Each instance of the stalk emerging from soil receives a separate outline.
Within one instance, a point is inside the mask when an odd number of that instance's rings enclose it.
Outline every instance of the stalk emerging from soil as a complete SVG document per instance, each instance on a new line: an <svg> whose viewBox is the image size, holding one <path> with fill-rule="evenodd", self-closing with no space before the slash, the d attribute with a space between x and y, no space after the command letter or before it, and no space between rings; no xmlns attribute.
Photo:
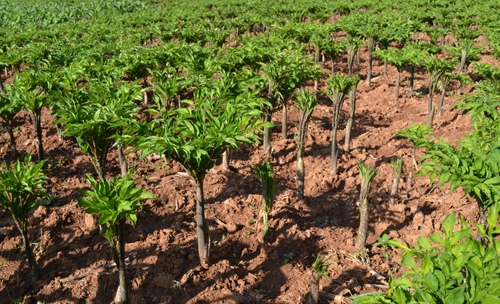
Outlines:
<svg viewBox="0 0 500 304"><path fill-rule="evenodd" d="M224 153L223 152L222 159L222 164L223 168L225 171L229 171L230 169L230 159L231 149L229 148L228 147Z"/></svg>
<svg viewBox="0 0 500 304"><path fill-rule="evenodd" d="M304 166L303 155L305 144L307 129L310 118L312 114L317 103L317 96L309 91L302 90L297 93L296 97L296 104L300 111L300 116L298 136L297 157L297 193L298 199L304 199L304 182L305 170Z"/></svg>
<svg viewBox="0 0 500 304"><path fill-rule="evenodd" d="M395 199L396 197L400 179L402 170L403 160L402 158L397 158L396 160L392 160L391 162L393 169L394 173L394 177L390 196L390 207L394 206Z"/></svg>
<svg viewBox="0 0 500 304"><path fill-rule="evenodd" d="M269 237L269 231L268 214L271 210L274 202L275 193L277 185L277 178L273 171L273 167L269 160L263 164L260 163L254 166L253 169L256 173L256 177L261 181L262 185L262 192L263 196L261 208L260 212L263 220L263 225L264 229L263 234L263 241L268 243Z"/></svg>
<svg viewBox="0 0 500 304"><path fill-rule="evenodd" d="M359 82L359 78L356 78L357 81L355 83L353 87L350 92L350 110L348 119L346 127L345 135L344 152L348 153L350 149L350 144L352 127L353 127L354 118L356 107L356 89Z"/></svg>
<svg viewBox="0 0 500 304"><path fill-rule="evenodd" d="M341 111L343 102L348 92L352 90L359 81L358 76L346 77L342 73L338 73L327 80L327 88L326 95L332 100L333 104L332 131L331 161L331 165L330 170L333 175L336 175L338 170L337 165L338 152L337 143L337 130L340 118Z"/></svg>
<svg viewBox="0 0 500 304"><path fill-rule="evenodd" d="M361 247L365 247L366 239L368 234L369 214L369 206L368 197L370 193L373 180L377 173L377 169L371 167L367 165L362 162L358 162L358 167L361 177L361 186L359 203L360 217L360 223L358 233L357 245Z"/></svg>
<svg viewBox="0 0 500 304"><path fill-rule="evenodd" d="M35 257L31 248L28 233L28 218L31 211L40 203L44 204L49 202L47 193L43 186L43 181L47 178L44 173L42 168L45 162L41 161L36 164L31 164L31 155L28 154L23 161L18 161L12 166L6 165L5 171L0 167L0 205L4 208L6 212L12 216L21 234L26 255L30 270L32 287L35 287L38 281L39 275Z"/></svg>
<svg viewBox="0 0 500 304"><path fill-rule="evenodd" d="M131 177L133 171L129 171L125 176L121 177L116 176L110 181L103 179L99 183L92 177L88 175L86 177L92 189L82 191L83 197L76 198L80 205L85 208L86 213L99 215L99 224L101 228L101 233L109 242L111 246L113 254L113 258L118 268L119 280L119 284L114 301L114 303L121 304L129 303L125 264L125 252L124 227L127 220L135 226L137 219L136 212L142 208L142 206L139 201L147 199L155 199L154 195L143 190L135 187L135 182Z"/></svg>
<svg viewBox="0 0 500 304"><path fill-rule="evenodd" d="M322 276L326 280L328 277L328 266L330 265L331 261L322 257L319 253L313 266L310 285L310 291L306 297L306 304L318 304L319 298L319 283Z"/></svg>

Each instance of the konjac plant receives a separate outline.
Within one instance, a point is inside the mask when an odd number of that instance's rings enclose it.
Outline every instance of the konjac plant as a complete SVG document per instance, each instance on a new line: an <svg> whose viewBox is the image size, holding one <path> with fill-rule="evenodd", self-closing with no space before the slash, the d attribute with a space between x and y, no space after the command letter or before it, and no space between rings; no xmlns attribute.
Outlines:
<svg viewBox="0 0 500 304"><path fill-rule="evenodd" d="M154 195L139 188L136 188L136 182L131 178L132 172L130 171L123 177L115 177L110 181L103 179L98 183L90 174L85 176L90 185L91 189L82 191L83 197L77 198L79 205L85 208L86 213L98 215L101 229L101 233L109 242L112 248L113 258L117 266L119 274L119 283L114 302L122 304L129 303L125 261L125 244L124 231L127 220L131 222L135 228L137 220L137 211L143 208L139 201L149 199L155 199Z"/></svg>
<svg viewBox="0 0 500 304"><path fill-rule="evenodd" d="M41 161L35 164L31 164L31 156L29 153L22 161L16 161L12 166L7 164L1 168L0 177L0 204L5 210L14 220L21 234L31 275L31 282L34 288L39 280L39 273L36 261L33 253L28 235L29 219L29 214L38 204L46 204L51 201L43 184L44 180L47 179L43 169L44 161Z"/></svg>
<svg viewBox="0 0 500 304"><path fill-rule="evenodd" d="M301 90L296 93L296 101L295 103L300 112L299 129L298 133L297 150L297 196L300 200L304 198L304 184L305 170L303 156L305 145L308 124L317 103L317 98L316 94L314 94L307 90Z"/></svg>
<svg viewBox="0 0 500 304"><path fill-rule="evenodd" d="M273 172L273 165L268 161L264 163L259 163L254 166L253 169L256 173L256 177L261 181L262 187L262 202L260 210L260 217L262 217L263 223L263 236L262 238L264 242L268 242L270 232L268 219L269 213L272 208L274 203L275 195L277 184L277 176Z"/></svg>
<svg viewBox="0 0 500 304"><path fill-rule="evenodd" d="M184 100L184 107L166 110L162 105L154 106L150 109L151 113L158 117L141 129L138 138L138 143L135 148L142 149L143 156L153 153L159 153L177 161L186 169L195 185L196 191L196 217L199 259L202 267L206 268L210 267L210 245L209 228L205 215L204 179L207 171L215 165L215 161L221 158L227 148L240 149L240 144L252 144L259 141L258 133L262 132L264 127L270 125L261 121L266 100L256 96L257 92L243 91L235 96L221 87L216 90L208 87L197 89L206 91L195 94L200 98L193 101ZM211 84L215 86L222 86L231 85L231 81L226 79L219 79Z"/></svg>
<svg viewBox="0 0 500 304"><path fill-rule="evenodd" d="M499 263L500 249L500 242L497 238L500 231L498 224L498 214L500 210L500 203L496 202L492 207L487 220L488 228L484 225L474 224L476 228L483 237L480 241L475 237L472 227L462 218L457 221L455 211L447 216L441 224L444 235L436 232L429 237L419 236L417 245L410 247L397 240L390 239L385 235L381 239L383 244L402 250L401 259L401 264L406 270L399 279L391 276L386 293L378 292L354 297L353 304L413 303L480 303L491 304L500 303L500 267ZM454 228L459 225L458 231Z"/></svg>
<svg viewBox="0 0 500 304"><path fill-rule="evenodd" d="M327 81L327 86L326 95L332 100L333 104L332 131L331 161L330 172L336 176L338 168L337 164L338 154L337 135L337 131L339 123L341 111L344 100L347 94L356 86L359 81L358 76L346 76L341 73L337 73L337 74L330 76Z"/></svg>
<svg viewBox="0 0 500 304"><path fill-rule="evenodd" d="M357 245L361 247L365 247L366 239L368 234L369 216L369 196L374 177L377 175L377 169L373 168L367 165L362 162L358 162L358 168L361 178L361 186L359 198L360 223L359 225L357 241Z"/></svg>

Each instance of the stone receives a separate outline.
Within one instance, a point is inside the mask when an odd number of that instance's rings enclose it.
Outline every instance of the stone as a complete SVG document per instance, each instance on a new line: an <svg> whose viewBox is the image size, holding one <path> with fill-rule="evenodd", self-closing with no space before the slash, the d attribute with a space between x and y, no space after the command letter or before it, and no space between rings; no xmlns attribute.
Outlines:
<svg viewBox="0 0 500 304"><path fill-rule="evenodd" d="M172 289L174 278L173 276L169 274L164 274L166 275L161 274L153 278L153 284L161 288L168 289Z"/></svg>

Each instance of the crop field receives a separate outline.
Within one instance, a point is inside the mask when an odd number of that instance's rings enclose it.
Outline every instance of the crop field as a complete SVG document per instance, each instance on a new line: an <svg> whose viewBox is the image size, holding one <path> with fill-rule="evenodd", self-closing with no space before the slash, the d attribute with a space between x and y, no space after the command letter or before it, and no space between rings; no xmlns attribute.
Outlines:
<svg viewBox="0 0 500 304"><path fill-rule="evenodd" d="M0 0L0 303L306 303L500 303L500 224L500 25L497 0L386 1L360 0L321 1L149 0Z"/></svg>

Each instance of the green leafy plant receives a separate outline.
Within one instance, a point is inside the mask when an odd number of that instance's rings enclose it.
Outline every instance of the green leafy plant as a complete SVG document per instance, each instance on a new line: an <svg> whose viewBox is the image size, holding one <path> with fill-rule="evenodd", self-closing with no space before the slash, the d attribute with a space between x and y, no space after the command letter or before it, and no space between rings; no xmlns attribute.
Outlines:
<svg viewBox="0 0 500 304"><path fill-rule="evenodd" d="M306 304L318 304L319 298L319 282L322 277L325 281L328 277L328 267L332 261L325 258L318 254L315 261L313 265L311 277L310 287L310 291L306 297Z"/></svg>
<svg viewBox="0 0 500 304"><path fill-rule="evenodd" d="M461 140L456 147L439 138L435 138L422 134L413 134L415 142L427 150L421 160L423 164L418 175L428 175L432 183L438 177L439 185L449 184L452 191L459 187L463 187L465 194L471 196L477 203L480 213L479 222L485 226L487 211L495 202L500 201L500 192L497 188L500 184L500 168L499 164L500 158L500 116L497 109L499 105L498 93L487 84L477 84L479 91L463 99L456 106L471 114L474 130Z"/></svg>
<svg viewBox="0 0 500 304"><path fill-rule="evenodd" d="M446 59L437 59L433 56L429 56L426 60L423 61L423 65L428 73L429 79L429 91L428 114L429 114L428 119L427 126L432 129L433 120L434 116L435 108L433 104L433 97L438 84L440 80L447 72L451 72L454 67L454 62L450 60Z"/></svg>
<svg viewBox="0 0 500 304"><path fill-rule="evenodd" d="M500 267L499 263L500 249L500 242L494 237L500 233L500 227L497 226L500 207L498 201L491 209L488 219L488 228L480 224L474 224L484 237L481 241L474 237L473 232L465 220L457 221L455 211L445 218L441 226L445 236L434 232L429 238L420 236L417 245L410 247L396 240L392 240L385 237L380 242L402 250L402 265L408 269L401 277L396 279L391 275L388 292L362 295L354 298L353 304L362 303L498 303L500 299ZM456 232L454 228L458 223L461 228Z"/></svg>
<svg viewBox="0 0 500 304"><path fill-rule="evenodd" d="M44 159L44 154L42 133L41 116L42 108L48 106L47 92L51 86L50 74L49 72L30 70L26 70L16 75L13 81L14 94L14 98L23 105L23 108L27 110L30 116L35 129L35 132L38 143L38 160L40 161Z"/></svg>
<svg viewBox="0 0 500 304"><path fill-rule="evenodd" d="M31 281L34 288L38 282L39 274L38 269L28 236L29 213L39 204L47 204L50 199L43 185L43 181L47 178L44 173L43 169L44 161L41 161L36 164L31 164L31 156L29 153L22 161L17 160L13 166L7 165L0 174L0 203L8 214L12 216L22 236L24 246L31 274Z"/></svg>
<svg viewBox="0 0 500 304"><path fill-rule="evenodd" d="M347 121L345 130L344 147L344 152L349 153L350 147L351 138L352 130L354 122L354 118L356 109L356 92L357 86L359 83L360 79L357 75L355 77L352 89L350 90L349 97L349 115Z"/></svg>
<svg viewBox="0 0 500 304"><path fill-rule="evenodd" d="M329 77L327 81L327 86L326 95L332 100L333 104L332 131L331 161L330 170L332 174L337 175L337 160L338 156L337 139L337 131L343 102L348 92L352 90L357 84L359 81L358 75L345 77L341 72Z"/></svg>
<svg viewBox="0 0 500 304"><path fill-rule="evenodd" d="M135 226L137 219L136 212L142 208L142 206L139 201L147 199L155 199L154 195L141 189L135 187L135 181L131 178L132 172L130 171L123 177L115 177L110 181L104 179L98 182L90 175L85 176L90 185L91 189L82 191L83 197L77 198L79 205L86 208L85 213L98 215L102 235L110 242L113 253L113 258L118 268L119 274L119 286L114 301L117 303L129 303L125 266L125 247L124 230L127 219Z"/></svg>
<svg viewBox="0 0 500 304"><path fill-rule="evenodd" d="M311 116L317 103L317 96L309 91L303 90L299 90L296 95L296 105L300 112L300 116L298 136L297 153L297 195L299 199L303 199L304 195L304 182L305 170L304 166L303 155L306 137L307 127Z"/></svg>
<svg viewBox="0 0 500 304"><path fill-rule="evenodd" d="M412 157L414 165L416 170L418 170L418 166L415 157L415 153L417 148L421 148L425 146L427 136L432 134L434 132L427 125L421 124L412 123L412 125L408 128L403 129L395 133L397 136L404 137L408 139L412 144Z"/></svg>
<svg viewBox="0 0 500 304"><path fill-rule="evenodd" d="M260 215L263 221L263 241L268 243L269 239L269 234L270 232L268 220L268 215L272 208L274 203L275 193L277 185L277 178L273 171L273 167L269 160L265 163L260 163L256 164L253 168L256 174L256 177L261 181L262 185L262 195L263 195L261 208L260 209Z"/></svg>
<svg viewBox="0 0 500 304"><path fill-rule="evenodd" d="M377 173L377 169L372 168L362 162L358 162L358 169L360 173L361 179L361 186L359 200L360 222L358 232L357 245L361 247L365 247L366 239L368 234L369 216L369 206L368 197L370 193L373 180Z"/></svg>
<svg viewBox="0 0 500 304"><path fill-rule="evenodd" d="M0 89L0 118L5 122L6 130L9 135L10 143L9 148L13 159L17 157L17 149L14 134L14 125L13 127L14 117L22 110L22 104L19 99L15 95L11 86L7 84L5 86L5 90Z"/></svg>
<svg viewBox="0 0 500 304"><path fill-rule="evenodd" d="M210 251L209 228L205 217L203 183L207 171L213 167L216 159L220 159L228 147L239 149L240 143L253 144L259 140L258 134L264 127L269 125L259 119L263 116L262 109L266 103L263 99L256 97L256 92L240 91L235 95L224 87L233 83L227 79L220 79L211 83L217 88L205 87L204 91L197 93L198 98L193 101L184 101L185 107L171 109L164 111L163 105L156 105L150 108L150 112L157 118L141 128L137 137L138 142L134 149L142 149L143 156L154 153L160 153L179 162L188 172L196 187L196 216L198 243L198 251L201 265L207 269L210 264ZM125 135L125 140L132 135ZM225 77L234 77L234 75L228 75Z"/></svg>
<svg viewBox="0 0 500 304"><path fill-rule="evenodd" d="M82 151L90 155L97 174L101 180L105 178L107 166L107 156L112 147L118 142L122 142L120 135L136 127L138 107L133 103L142 90L136 83L122 83L118 87L110 77L88 88L79 89L71 95L62 98L57 113L60 118L57 122L66 124L62 135L69 136L75 136ZM122 175L125 168L122 159ZM130 135L129 139L134 139Z"/></svg>

